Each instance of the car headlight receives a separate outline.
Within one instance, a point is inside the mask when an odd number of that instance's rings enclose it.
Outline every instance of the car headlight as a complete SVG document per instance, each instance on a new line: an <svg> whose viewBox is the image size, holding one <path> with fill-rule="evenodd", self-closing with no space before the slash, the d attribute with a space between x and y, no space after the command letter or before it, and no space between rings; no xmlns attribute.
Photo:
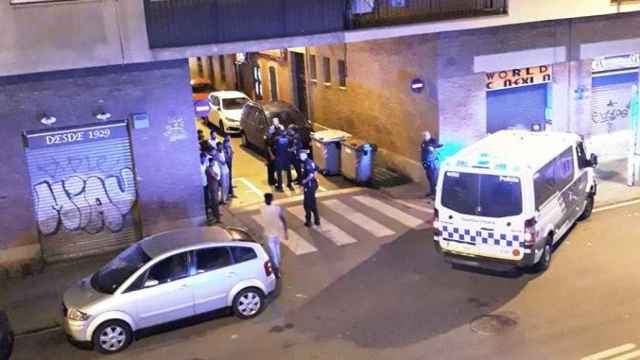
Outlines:
<svg viewBox="0 0 640 360"><path fill-rule="evenodd" d="M70 308L68 312L68 316L67 314L68 319L76 321L85 321L89 319L90 317L88 314L84 313L77 309L73 308Z"/></svg>

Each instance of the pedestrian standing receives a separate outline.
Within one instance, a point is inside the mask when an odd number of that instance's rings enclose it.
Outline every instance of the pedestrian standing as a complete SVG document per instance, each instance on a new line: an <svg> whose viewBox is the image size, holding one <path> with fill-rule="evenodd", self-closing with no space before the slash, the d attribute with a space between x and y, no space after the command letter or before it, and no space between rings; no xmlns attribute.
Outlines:
<svg viewBox="0 0 640 360"><path fill-rule="evenodd" d="M234 192L233 179L233 163L234 151L230 139L230 135L225 135L223 142L223 149L228 169L229 169L229 195L232 199L236 197Z"/></svg>
<svg viewBox="0 0 640 360"><path fill-rule="evenodd" d="M316 178L317 166L312 160L308 158L307 152L302 151L299 156L301 160L303 168L303 178L302 182L304 193L303 198L303 202L305 214L305 226L310 227L311 225L311 218L313 214L315 226L320 226L320 219L316 201L316 192L318 188L318 183Z"/></svg>
<svg viewBox="0 0 640 360"><path fill-rule="evenodd" d="M287 178L287 187L291 190L293 190L291 169L291 165L290 163L291 159L289 149L290 147L288 138L286 132L281 132L276 140L275 151L275 163L277 179L276 190L283 193L283 177L282 172L285 171Z"/></svg>
<svg viewBox="0 0 640 360"><path fill-rule="evenodd" d="M272 204L273 198L273 194L267 192L264 196L265 205L260 209L262 221L264 228L264 233L273 264L275 269L274 270L277 278L280 278L281 272L281 260L280 247L281 237L288 241L288 228L285 216L281 207Z"/></svg>
<svg viewBox="0 0 640 360"><path fill-rule="evenodd" d="M230 186L229 170L225 155L222 142L217 142L217 155L216 159L218 162L220 168L221 176L220 182L221 188L221 195L220 200L221 204L226 204L227 200L228 201Z"/></svg>
<svg viewBox="0 0 640 360"><path fill-rule="evenodd" d="M287 131L289 139L290 146L289 151L290 155L291 163L296 172L296 178L292 181L301 186L302 178L301 161L298 155L303 148L302 141L300 134L296 130L295 126L293 124L289 126Z"/></svg>
<svg viewBox="0 0 640 360"><path fill-rule="evenodd" d="M426 193L426 197L432 196L435 197L438 172L437 155L437 149L443 146L433 139L429 131L425 131L423 134L423 140L421 144L421 158L426 177L429 183L429 192Z"/></svg>
<svg viewBox="0 0 640 360"><path fill-rule="evenodd" d="M210 216L209 212L210 208L210 197L209 193L207 173L208 165L208 155L204 152L200 152L200 166L203 189L204 197L205 215L208 220Z"/></svg>
<svg viewBox="0 0 640 360"><path fill-rule="evenodd" d="M275 146L274 148L276 137L277 137L276 130L269 128L267 132L264 137L265 141L266 158L266 162L268 182L269 185L272 186L276 184L275 175Z"/></svg>
<svg viewBox="0 0 640 360"><path fill-rule="evenodd" d="M209 207L211 210L211 217L207 219L214 223L220 222L219 203L219 186L221 175L220 168L218 162L212 157L208 158L209 163L207 171L207 184L209 192Z"/></svg>

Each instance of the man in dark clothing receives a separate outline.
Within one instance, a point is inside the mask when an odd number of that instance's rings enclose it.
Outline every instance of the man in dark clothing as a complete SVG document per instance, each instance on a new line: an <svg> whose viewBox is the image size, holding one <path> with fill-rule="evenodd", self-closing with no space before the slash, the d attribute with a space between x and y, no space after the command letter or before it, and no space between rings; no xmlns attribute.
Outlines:
<svg viewBox="0 0 640 360"><path fill-rule="evenodd" d="M276 130L269 129L264 137L265 141L266 155L266 161L268 176L268 183L271 187L276 184L275 175L275 141L278 135Z"/></svg>
<svg viewBox="0 0 640 360"><path fill-rule="evenodd" d="M230 135L225 135L223 142L223 150L228 168L229 172L229 197L235 198L233 182L232 183L233 178L232 165L233 161L234 151L232 145L230 141Z"/></svg>
<svg viewBox="0 0 640 360"><path fill-rule="evenodd" d="M291 168L291 161L289 149L290 147L289 140L287 136L286 132L281 132L277 138L275 144L275 163L277 179L276 190L283 193L283 185L282 172L285 171L287 176L287 185L290 190L293 190Z"/></svg>
<svg viewBox="0 0 640 360"><path fill-rule="evenodd" d="M436 141L436 140L432 138L430 132L427 131L423 133L423 140L421 144L421 157L422 163L429 185L429 191L426 195L427 197L431 196L435 196L438 172L437 155L437 150L443 146Z"/></svg>
<svg viewBox="0 0 640 360"><path fill-rule="evenodd" d="M300 135L296 129L294 125L290 125L287 131L290 146L289 149L291 163L294 168L296 172L296 178L292 181L296 183L296 184L301 185L302 179L302 166L301 161L298 155L303 148L302 140Z"/></svg>
<svg viewBox="0 0 640 360"><path fill-rule="evenodd" d="M306 152L302 151L299 155L303 166L303 178L302 183L304 191L303 200L305 215L305 226L310 227L311 225L311 218L313 214L315 226L320 226L320 219L316 201L316 192L318 188L318 183L316 178L317 166L312 160L308 158Z"/></svg>

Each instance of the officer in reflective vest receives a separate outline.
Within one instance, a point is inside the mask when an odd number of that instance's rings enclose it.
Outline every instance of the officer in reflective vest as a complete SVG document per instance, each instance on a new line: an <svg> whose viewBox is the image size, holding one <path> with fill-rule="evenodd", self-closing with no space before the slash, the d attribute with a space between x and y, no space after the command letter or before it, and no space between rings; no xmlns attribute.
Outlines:
<svg viewBox="0 0 640 360"><path fill-rule="evenodd" d="M316 198L316 192L318 188L318 183L316 178L317 166L312 160L308 158L307 153L308 152L302 151L299 156L302 163L303 171L303 178L302 183L304 194L303 202L305 214L305 226L310 227L312 214L313 214L314 222L316 226L320 226L320 219L317 207Z"/></svg>

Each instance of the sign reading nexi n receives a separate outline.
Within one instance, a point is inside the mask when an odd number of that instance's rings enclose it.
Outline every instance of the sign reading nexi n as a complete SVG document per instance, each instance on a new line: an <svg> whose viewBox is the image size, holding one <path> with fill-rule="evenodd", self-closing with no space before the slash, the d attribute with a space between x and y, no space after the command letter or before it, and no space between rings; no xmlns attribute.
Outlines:
<svg viewBox="0 0 640 360"><path fill-rule="evenodd" d="M596 73L608 71L628 69L632 69L640 67L640 54L632 54L628 55L605 57L597 58L593 60L592 65L592 72Z"/></svg>
<svg viewBox="0 0 640 360"><path fill-rule="evenodd" d="M496 90L517 87L537 84L550 82L552 78L551 66L547 65L541 65L543 66L529 67L525 68L486 73L486 90Z"/></svg>
<svg viewBox="0 0 640 360"><path fill-rule="evenodd" d="M48 131L29 132L25 133L27 147L31 149L51 147L53 146L74 144L87 143L106 140L123 138L128 137L128 130L126 124L122 121L109 122L111 123L98 124L84 128L60 129Z"/></svg>

